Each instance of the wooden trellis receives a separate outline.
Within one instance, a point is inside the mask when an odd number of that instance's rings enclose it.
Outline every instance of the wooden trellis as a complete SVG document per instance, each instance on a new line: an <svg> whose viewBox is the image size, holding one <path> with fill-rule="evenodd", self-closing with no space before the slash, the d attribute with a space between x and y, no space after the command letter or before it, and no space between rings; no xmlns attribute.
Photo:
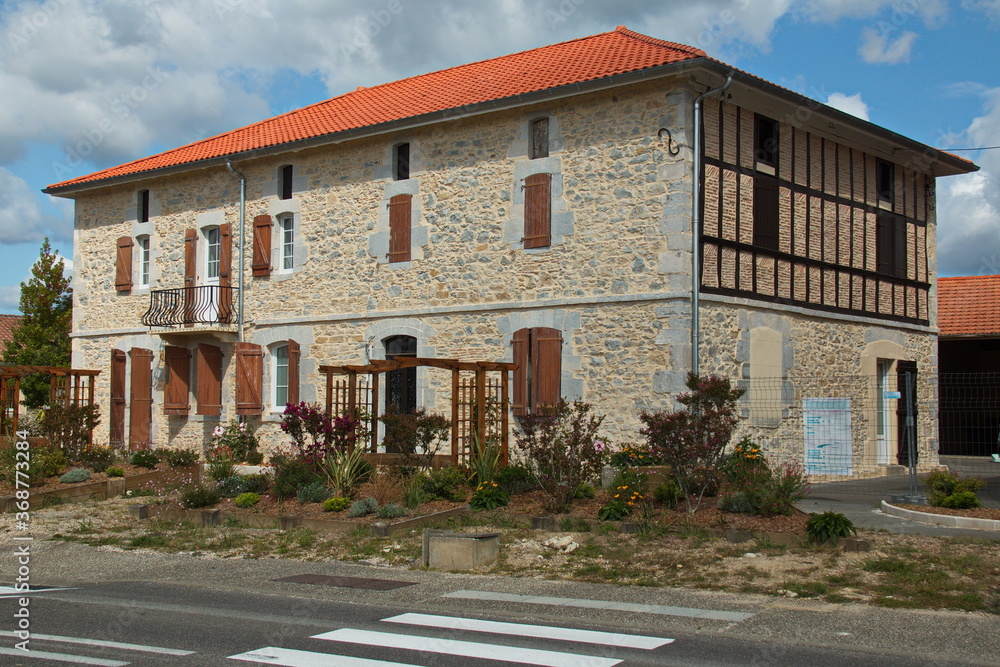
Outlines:
<svg viewBox="0 0 1000 667"><path fill-rule="evenodd" d="M377 452L380 385L380 376L384 373L402 368L427 367L450 371L452 375L451 416L451 458L453 466L466 461L472 453L478 434L484 434L483 443L492 438L500 441L502 462L506 465L508 458L509 417L509 372L517 369L517 364L502 362L465 362L449 359L435 359L415 357L398 357L392 360L374 360L365 365L321 366L319 370L326 376L326 412L330 415L354 414L364 423L366 434L370 439L370 451Z"/></svg>
<svg viewBox="0 0 1000 667"><path fill-rule="evenodd" d="M50 396L49 405L59 405L70 406L94 404L95 381L101 371L43 366L17 365L13 366L0 366L0 434L10 436L18 430L19 424L21 398L20 394L21 378L29 375L48 374L50 378Z"/></svg>

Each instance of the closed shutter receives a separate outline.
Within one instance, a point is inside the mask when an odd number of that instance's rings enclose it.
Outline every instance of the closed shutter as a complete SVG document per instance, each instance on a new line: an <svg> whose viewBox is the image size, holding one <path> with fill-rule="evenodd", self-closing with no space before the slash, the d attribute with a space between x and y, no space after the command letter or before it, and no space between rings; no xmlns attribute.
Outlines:
<svg viewBox="0 0 1000 667"><path fill-rule="evenodd" d="M533 411L543 405L555 405L561 399L561 358L562 338L560 330L539 327L531 329L531 381L532 385L531 400L531 407Z"/></svg>
<svg viewBox="0 0 1000 667"><path fill-rule="evenodd" d="M512 411L515 416L524 416L527 412L529 329L520 329L514 333L512 340L512 360L517 366L513 373L512 404Z"/></svg>
<svg viewBox="0 0 1000 667"><path fill-rule="evenodd" d="M907 278L907 257L908 253L907 234L907 224L905 220L902 216L894 216L893 233L894 237L893 244L893 273L896 277L903 278Z"/></svg>
<svg viewBox="0 0 1000 667"><path fill-rule="evenodd" d="M778 184L777 177L761 174L756 174L754 184L754 219L753 223L754 237L754 245L763 249L777 251L779 247L779 225Z"/></svg>
<svg viewBox="0 0 1000 667"><path fill-rule="evenodd" d="M219 274L219 299L218 322L232 322L233 307L232 284L232 227L230 223L220 224L220 251Z"/></svg>
<svg viewBox="0 0 1000 667"><path fill-rule="evenodd" d="M164 413L168 415L187 415L189 411L190 364L191 354L189 349L171 346L165 346L165 352L167 379L164 394Z"/></svg>
<svg viewBox="0 0 1000 667"><path fill-rule="evenodd" d="M390 237L388 258L388 262L400 262L411 261L411 209L412 195L403 194L394 196L389 200L389 233Z"/></svg>
<svg viewBox="0 0 1000 667"><path fill-rule="evenodd" d="M130 292L132 287L132 257L133 239L130 237L120 237L117 242L116 263L116 273L115 286L117 291L122 292Z"/></svg>
<svg viewBox="0 0 1000 667"><path fill-rule="evenodd" d="M129 428L129 450L148 449L151 444L152 396L152 366L153 354L151 350L140 348L132 348L129 353L131 360L131 377Z"/></svg>
<svg viewBox="0 0 1000 667"><path fill-rule="evenodd" d="M879 213L877 218L876 233L876 256L878 273L886 275L895 275L894 265L896 257L895 246L896 227L895 216L890 213Z"/></svg>
<svg viewBox="0 0 1000 667"><path fill-rule="evenodd" d="M529 175L525 180L524 189L524 235L522 240L524 248L531 248L548 247L551 243L551 173Z"/></svg>
<svg viewBox="0 0 1000 667"><path fill-rule="evenodd" d="M254 218L252 276L270 276L271 268L270 262L271 255L272 219L270 215L259 215Z"/></svg>
<svg viewBox="0 0 1000 667"><path fill-rule="evenodd" d="M121 350L112 350L110 385L110 428L109 443L111 447L120 448L124 446L125 436L126 383L127 357L125 352Z"/></svg>
<svg viewBox="0 0 1000 667"><path fill-rule="evenodd" d="M287 345L288 349L287 403L291 404L295 404L299 403L299 379L300 359L301 353L299 344L293 340L289 340Z"/></svg>
<svg viewBox="0 0 1000 667"><path fill-rule="evenodd" d="M185 229L184 244L184 274L183 278L184 294L184 312L183 321L189 324L195 321L197 302L196 288L197 248L198 234L196 229Z"/></svg>
<svg viewBox="0 0 1000 667"><path fill-rule="evenodd" d="M237 414L244 415L252 415L259 414L263 411L262 393L263 351L261 346L249 343L239 342L236 345L236 406Z"/></svg>
<svg viewBox="0 0 1000 667"><path fill-rule="evenodd" d="M222 354L221 349L213 345L199 344L197 351L196 371L197 375L196 396L198 404L197 409L197 415L221 415L222 361Z"/></svg>

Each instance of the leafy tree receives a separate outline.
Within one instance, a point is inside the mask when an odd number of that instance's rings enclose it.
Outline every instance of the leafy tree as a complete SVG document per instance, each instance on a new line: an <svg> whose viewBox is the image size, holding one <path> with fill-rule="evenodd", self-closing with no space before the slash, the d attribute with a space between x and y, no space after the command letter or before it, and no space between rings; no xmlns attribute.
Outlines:
<svg viewBox="0 0 1000 667"><path fill-rule="evenodd" d="M2 356L3 363L10 365L69 366L71 361L72 291L70 278L64 275L64 265L46 238L42 244L39 258L32 267L32 276L29 281L21 283L20 308L23 318L13 331L12 338L5 346ZM26 376L21 383L23 401L30 408L38 408L49 401L49 377L45 375Z"/></svg>

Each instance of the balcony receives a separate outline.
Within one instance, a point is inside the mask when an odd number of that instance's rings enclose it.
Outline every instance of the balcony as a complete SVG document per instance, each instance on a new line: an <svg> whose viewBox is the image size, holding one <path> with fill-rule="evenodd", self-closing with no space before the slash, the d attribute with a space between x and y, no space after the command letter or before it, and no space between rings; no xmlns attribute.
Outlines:
<svg viewBox="0 0 1000 667"><path fill-rule="evenodd" d="M173 333L215 331L233 331L237 323L237 315L234 303L238 292L236 288L213 285L188 287L150 291L150 307L140 320L143 324L150 327L171 328Z"/></svg>

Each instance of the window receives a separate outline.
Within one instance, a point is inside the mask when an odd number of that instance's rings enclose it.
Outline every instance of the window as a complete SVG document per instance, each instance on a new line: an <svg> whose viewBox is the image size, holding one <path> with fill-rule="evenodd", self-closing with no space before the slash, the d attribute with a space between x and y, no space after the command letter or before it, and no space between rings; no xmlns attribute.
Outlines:
<svg viewBox="0 0 1000 667"><path fill-rule="evenodd" d="M281 270L286 272L291 271L294 267L294 215L286 215L279 218L280 245L281 249Z"/></svg>
<svg viewBox="0 0 1000 667"><path fill-rule="evenodd" d="M280 168L279 177L279 197L283 200L291 199L293 191L293 178L294 172L293 165L286 165Z"/></svg>
<svg viewBox="0 0 1000 667"><path fill-rule="evenodd" d="M879 212L877 219L876 258L878 272L885 275L903 278L907 277L907 224L902 217L886 212Z"/></svg>
<svg viewBox="0 0 1000 667"><path fill-rule="evenodd" d="M137 191L137 221L141 223L149 221L150 213L150 193L148 189Z"/></svg>
<svg viewBox="0 0 1000 667"><path fill-rule="evenodd" d="M288 402L288 345L282 345L275 348L272 356L273 362L274 394L274 398L273 402L275 411L281 411Z"/></svg>
<svg viewBox="0 0 1000 667"><path fill-rule="evenodd" d="M388 259L389 263L398 262L407 262L411 260L411 224L412 195L404 194L393 196L389 202L389 246Z"/></svg>
<svg viewBox="0 0 1000 667"><path fill-rule="evenodd" d="M149 287L150 281L150 236L141 236L137 238L138 252L138 287L142 288Z"/></svg>
<svg viewBox="0 0 1000 667"><path fill-rule="evenodd" d="M391 370L387 374L387 384L386 407L391 405L396 407L399 411L408 414L416 410L417 404L416 396L417 378L417 369L413 367ZM388 338L383 341L386 359L390 360L405 357L417 357L417 339L411 336L400 335Z"/></svg>
<svg viewBox="0 0 1000 667"><path fill-rule="evenodd" d="M530 158L535 159L549 157L549 118L542 118L532 121L531 126L531 135Z"/></svg>
<svg viewBox="0 0 1000 667"><path fill-rule="evenodd" d="M777 121L760 115L755 115L755 158L758 170L763 165L771 168L765 171L773 175L778 162L779 134Z"/></svg>
<svg viewBox="0 0 1000 667"><path fill-rule="evenodd" d="M410 143L403 143L396 146L394 150L394 163L393 168L394 176L394 180L406 180L410 178Z"/></svg>
<svg viewBox="0 0 1000 667"><path fill-rule="evenodd" d="M524 415L535 411L539 406L557 404L561 397L561 368L562 336L560 331L552 328L537 327L521 329L515 332L512 339L513 361L519 366L514 373L514 379L512 409L515 415Z"/></svg>
<svg viewBox="0 0 1000 667"><path fill-rule="evenodd" d="M877 196L879 200L889 203L891 205L894 201L894 188L895 184L894 169L894 163L879 159L876 165L876 180Z"/></svg>
<svg viewBox="0 0 1000 667"><path fill-rule="evenodd" d="M524 248L539 248L551 246L551 185L552 175L547 173L530 175L524 181L524 235L522 239Z"/></svg>
<svg viewBox="0 0 1000 667"><path fill-rule="evenodd" d="M204 230L206 242L206 278L210 281L217 281L220 275L221 244L220 240L220 231L218 227L211 227Z"/></svg>

